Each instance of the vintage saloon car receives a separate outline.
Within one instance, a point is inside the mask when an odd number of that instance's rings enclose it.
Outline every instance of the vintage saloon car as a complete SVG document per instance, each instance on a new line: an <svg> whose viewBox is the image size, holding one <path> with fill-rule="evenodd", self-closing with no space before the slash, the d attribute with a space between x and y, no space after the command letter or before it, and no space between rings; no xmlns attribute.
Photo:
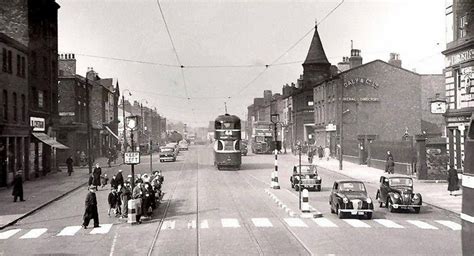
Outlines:
<svg viewBox="0 0 474 256"><path fill-rule="evenodd" d="M298 191L300 190L300 179L301 181L301 189L313 190L317 191L321 191L322 179L318 174L317 170L315 165L301 165L301 177L299 171L299 166L295 165L293 168L293 174L290 178L291 187Z"/></svg>
<svg viewBox="0 0 474 256"><path fill-rule="evenodd" d="M376 199L378 199L380 207L386 206L391 212L393 212L399 209L413 209L415 213L419 213L422 203L422 198L421 194L413 192L413 181L411 177L399 176L381 176L380 181L380 187L376 195Z"/></svg>
<svg viewBox="0 0 474 256"><path fill-rule="evenodd" d="M160 147L160 152L159 154L160 158L160 162L169 161L176 161L176 152L174 147L172 146L162 146L164 147Z"/></svg>
<svg viewBox="0 0 474 256"><path fill-rule="evenodd" d="M336 213L341 218L351 215L352 216L363 216L368 219L372 218L374 208L373 203L371 199L367 194L367 192L364 183L360 181L350 180L343 180L339 181L335 181L329 198L329 201L331 213Z"/></svg>

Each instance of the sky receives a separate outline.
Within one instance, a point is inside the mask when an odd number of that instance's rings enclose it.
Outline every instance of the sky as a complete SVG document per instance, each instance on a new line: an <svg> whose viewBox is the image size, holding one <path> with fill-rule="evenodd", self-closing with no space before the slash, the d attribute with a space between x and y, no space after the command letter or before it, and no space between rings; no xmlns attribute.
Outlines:
<svg viewBox="0 0 474 256"><path fill-rule="evenodd" d="M246 119L247 106L253 104L253 98L263 96L263 89L281 93L282 86L296 81L303 72L302 64L306 56L313 34L311 30L318 20L318 30L328 59L334 66L350 53L352 39L354 48L360 49L364 64L376 59L387 61L391 52L399 53L404 68L424 74L442 73L445 59L441 53L446 47L445 32L444 0L346 0L336 9L342 0L313 1L309 0L261 0L257 1L217 0L163 0L159 1L153 0L56 0L61 6L58 13L59 53L76 53L77 73L85 76L88 67L92 67L103 78L110 77L118 79L121 91L128 88L133 96L125 95L127 99L140 101L149 107L156 107L159 113L171 120L179 120L193 127L205 126L219 115L225 113L225 103L229 113ZM172 44L165 25L166 20L172 40Z"/></svg>

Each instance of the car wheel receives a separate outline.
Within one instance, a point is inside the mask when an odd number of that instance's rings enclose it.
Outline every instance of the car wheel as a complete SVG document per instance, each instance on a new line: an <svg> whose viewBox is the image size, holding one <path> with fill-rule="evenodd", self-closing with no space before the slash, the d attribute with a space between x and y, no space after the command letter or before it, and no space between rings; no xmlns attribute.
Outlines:
<svg viewBox="0 0 474 256"><path fill-rule="evenodd" d="M336 212L338 215L339 219L340 219L344 218L344 214L341 210L340 212L339 205L336 205Z"/></svg>
<svg viewBox="0 0 474 256"><path fill-rule="evenodd" d="M371 212L367 212L366 215L366 219L371 220L369 219L373 219L372 218L373 213Z"/></svg>
<svg viewBox="0 0 474 256"><path fill-rule="evenodd" d="M387 200L387 208L388 208L390 212L395 212L395 207L394 209L393 204L390 198Z"/></svg>
<svg viewBox="0 0 474 256"><path fill-rule="evenodd" d="M414 209L415 213L418 214L420 212L421 208L422 207L417 207L415 208Z"/></svg>

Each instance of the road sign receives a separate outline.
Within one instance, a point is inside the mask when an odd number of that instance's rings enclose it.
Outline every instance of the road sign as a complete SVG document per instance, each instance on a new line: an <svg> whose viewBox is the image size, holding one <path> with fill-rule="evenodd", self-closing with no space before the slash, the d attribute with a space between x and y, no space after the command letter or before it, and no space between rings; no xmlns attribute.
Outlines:
<svg viewBox="0 0 474 256"><path fill-rule="evenodd" d="M127 164L139 164L140 162L140 153L138 152L126 152L124 155L124 163Z"/></svg>

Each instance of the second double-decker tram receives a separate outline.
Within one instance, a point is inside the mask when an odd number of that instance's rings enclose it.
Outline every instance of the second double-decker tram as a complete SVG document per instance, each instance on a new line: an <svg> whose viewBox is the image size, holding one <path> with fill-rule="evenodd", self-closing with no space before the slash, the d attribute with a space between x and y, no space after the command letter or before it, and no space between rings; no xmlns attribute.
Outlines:
<svg viewBox="0 0 474 256"><path fill-rule="evenodd" d="M214 163L219 170L223 168L228 168L239 169L241 164L241 152L240 148L241 134L241 121L237 116L233 115L225 114L226 115L221 115L216 118L214 127L215 131L214 136L215 141L214 148L215 156Z"/></svg>

